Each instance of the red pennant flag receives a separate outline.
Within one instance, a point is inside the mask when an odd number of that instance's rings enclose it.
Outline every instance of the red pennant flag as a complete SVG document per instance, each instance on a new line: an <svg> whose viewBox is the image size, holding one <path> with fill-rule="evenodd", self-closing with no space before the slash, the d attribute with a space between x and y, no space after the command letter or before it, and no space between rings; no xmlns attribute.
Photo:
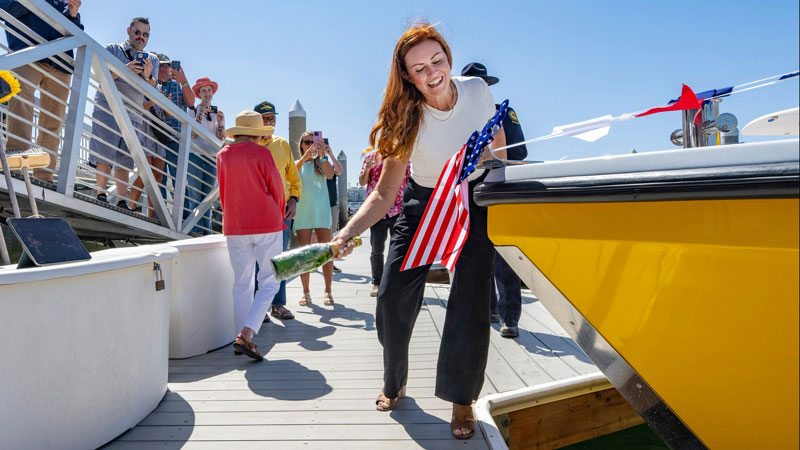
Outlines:
<svg viewBox="0 0 800 450"><path fill-rule="evenodd" d="M683 84L682 87L682 92L678 101L670 105L662 107L654 108L648 110L635 116L636 117L640 117L662 112L695 109L701 109L701 103L697 98L695 94L687 85Z"/></svg>

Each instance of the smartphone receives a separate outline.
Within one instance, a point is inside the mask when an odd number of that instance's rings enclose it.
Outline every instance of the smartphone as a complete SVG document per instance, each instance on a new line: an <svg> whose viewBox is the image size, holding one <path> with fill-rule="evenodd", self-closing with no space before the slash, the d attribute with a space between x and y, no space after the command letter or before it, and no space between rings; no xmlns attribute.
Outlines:
<svg viewBox="0 0 800 450"><path fill-rule="evenodd" d="M208 111L210 113L217 113L218 111L218 107L213 105L210 105Z"/></svg>
<svg viewBox="0 0 800 450"><path fill-rule="evenodd" d="M141 51L137 51L134 58L140 65L143 65L144 61L148 58L148 56L147 52Z"/></svg>
<svg viewBox="0 0 800 450"><path fill-rule="evenodd" d="M181 63L181 61L177 60L172 60L171 62L171 66L172 70L176 71L180 71Z"/></svg>
<svg viewBox="0 0 800 450"><path fill-rule="evenodd" d="M314 131L313 134L313 141L320 147L323 143L322 131Z"/></svg>
<svg viewBox="0 0 800 450"><path fill-rule="evenodd" d="M323 141L325 145L329 145L329 143L328 138L323 138Z"/></svg>

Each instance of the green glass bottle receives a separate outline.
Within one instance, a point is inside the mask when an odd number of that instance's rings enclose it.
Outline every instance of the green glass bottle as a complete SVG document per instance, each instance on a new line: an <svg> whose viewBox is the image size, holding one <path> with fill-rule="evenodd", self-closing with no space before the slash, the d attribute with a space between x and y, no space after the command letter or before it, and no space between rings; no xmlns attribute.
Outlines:
<svg viewBox="0 0 800 450"><path fill-rule="evenodd" d="M272 258L271 261L275 276L279 280L284 280L300 274L310 272L320 267L334 258L339 253L336 244L322 243L308 245L295 249L284 252ZM354 237L348 241L355 247L360 246L362 242L360 237Z"/></svg>

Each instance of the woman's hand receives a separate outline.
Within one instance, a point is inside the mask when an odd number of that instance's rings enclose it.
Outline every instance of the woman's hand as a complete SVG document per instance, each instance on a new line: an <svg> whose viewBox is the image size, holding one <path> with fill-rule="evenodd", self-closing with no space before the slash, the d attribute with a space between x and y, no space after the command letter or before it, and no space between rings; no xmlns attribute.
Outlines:
<svg viewBox="0 0 800 450"><path fill-rule="evenodd" d="M354 246L350 240L352 236L343 235L341 230L334 239L330 242L335 245L338 250L336 257L343 257L348 255L353 252Z"/></svg>
<svg viewBox="0 0 800 450"><path fill-rule="evenodd" d="M319 150L319 148L315 142L314 144L313 144L309 147L303 155L302 158L304 161L309 161L314 159L318 156Z"/></svg>
<svg viewBox="0 0 800 450"><path fill-rule="evenodd" d="M224 130L224 113L223 115L222 111L218 111L216 114L218 126L222 127Z"/></svg>

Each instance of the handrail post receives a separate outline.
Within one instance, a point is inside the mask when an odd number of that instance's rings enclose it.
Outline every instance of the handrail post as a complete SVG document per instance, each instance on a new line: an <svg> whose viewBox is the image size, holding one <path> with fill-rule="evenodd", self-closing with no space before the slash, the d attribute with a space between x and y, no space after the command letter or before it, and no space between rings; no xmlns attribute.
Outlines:
<svg viewBox="0 0 800 450"><path fill-rule="evenodd" d="M182 123L178 154L176 165L176 173L174 183L172 219L176 230L182 230L183 215L183 208L187 183L189 154L191 149L191 123Z"/></svg>
<svg viewBox="0 0 800 450"><path fill-rule="evenodd" d="M74 72L72 77L68 107L68 112L65 122L65 133L61 153L61 161L58 174L57 192L69 196L73 195L78 161L80 153L80 144L83 133L83 126L88 93L89 82L93 52L86 46L82 46L77 49Z"/></svg>

